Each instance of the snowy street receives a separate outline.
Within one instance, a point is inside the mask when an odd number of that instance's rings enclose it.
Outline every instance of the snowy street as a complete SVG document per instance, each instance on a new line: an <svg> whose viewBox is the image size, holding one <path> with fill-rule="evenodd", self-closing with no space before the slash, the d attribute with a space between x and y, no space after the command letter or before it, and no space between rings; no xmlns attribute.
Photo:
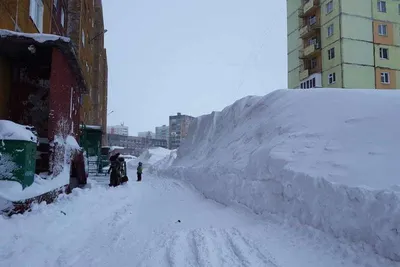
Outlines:
<svg viewBox="0 0 400 267"><path fill-rule="evenodd" d="M144 176L144 181L140 183L134 182L134 172L128 184L117 188L108 188L106 176L91 184L90 188L74 191L71 195L63 196L56 203L49 205L37 205L32 212L15 216L10 219L0 218L0 228L8 230L0 232L1 245L0 250L0 266L120 266L261 266L297 267L320 266L328 267L347 266L396 266L389 262L384 261L367 249L352 247L316 230L297 225L288 225L277 220L258 217L250 212L239 207L226 207L207 199L183 183L173 179Z"/></svg>

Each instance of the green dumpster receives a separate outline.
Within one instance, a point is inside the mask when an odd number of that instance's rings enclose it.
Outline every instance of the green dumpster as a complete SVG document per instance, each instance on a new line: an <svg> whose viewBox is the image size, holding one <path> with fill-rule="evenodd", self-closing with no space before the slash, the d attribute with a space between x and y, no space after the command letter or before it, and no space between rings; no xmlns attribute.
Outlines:
<svg viewBox="0 0 400 267"><path fill-rule="evenodd" d="M34 178L36 162L36 143L31 141L13 140L0 140L0 180L6 180L17 181L22 185L23 189L29 186L34 182Z"/></svg>

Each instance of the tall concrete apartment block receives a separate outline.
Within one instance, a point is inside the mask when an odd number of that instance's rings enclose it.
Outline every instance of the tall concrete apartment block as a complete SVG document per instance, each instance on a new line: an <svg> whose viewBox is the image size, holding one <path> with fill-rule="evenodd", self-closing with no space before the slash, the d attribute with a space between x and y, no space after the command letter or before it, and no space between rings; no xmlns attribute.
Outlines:
<svg viewBox="0 0 400 267"><path fill-rule="evenodd" d="M189 127L191 122L193 121L194 117L177 113L177 115L171 116L169 116L169 148L171 149L175 149L179 147L182 140L187 136Z"/></svg>
<svg viewBox="0 0 400 267"><path fill-rule="evenodd" d="M319 87L393 89L400 88L400 2L391 0L287 0L288 56L288 87L305 89Z"/></svg>
<svg viewBox="0 0 400 267"><path fill-rule="evenodd" d="M156 127L155 128L155 138L158 139L168 140L169 132L169 126L163 125L162 126Z"/></svg>

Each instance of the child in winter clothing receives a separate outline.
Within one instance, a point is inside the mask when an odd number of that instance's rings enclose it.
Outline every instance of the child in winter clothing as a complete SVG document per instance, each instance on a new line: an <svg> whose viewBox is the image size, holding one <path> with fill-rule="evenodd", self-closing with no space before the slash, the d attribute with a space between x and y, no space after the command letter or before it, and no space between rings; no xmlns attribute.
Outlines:
<svg viewBox="0 0 400 267"><path fill-rule="evenodd" d="M139 162L137 169L137 179L138 183L140 180L141 182L143 169L142 165L142 162Z"/></svg>

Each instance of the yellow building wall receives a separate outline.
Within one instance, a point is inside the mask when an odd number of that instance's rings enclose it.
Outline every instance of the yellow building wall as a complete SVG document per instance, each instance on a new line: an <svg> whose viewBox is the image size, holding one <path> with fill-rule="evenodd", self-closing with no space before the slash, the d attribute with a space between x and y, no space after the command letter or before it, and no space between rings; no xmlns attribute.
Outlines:
<svg viewBox="0 0 400 267"><path fill-rule="evenodd" d="M40 32L30 17L29 11L30 9L30 0L0 0L0 28L16 31L15 22L21 31L29 33L36 33ZM52 12L53 4L52 0L43 0L44 8L43 13L43 33L50 33L51 23L51 16Z"/></svg>

